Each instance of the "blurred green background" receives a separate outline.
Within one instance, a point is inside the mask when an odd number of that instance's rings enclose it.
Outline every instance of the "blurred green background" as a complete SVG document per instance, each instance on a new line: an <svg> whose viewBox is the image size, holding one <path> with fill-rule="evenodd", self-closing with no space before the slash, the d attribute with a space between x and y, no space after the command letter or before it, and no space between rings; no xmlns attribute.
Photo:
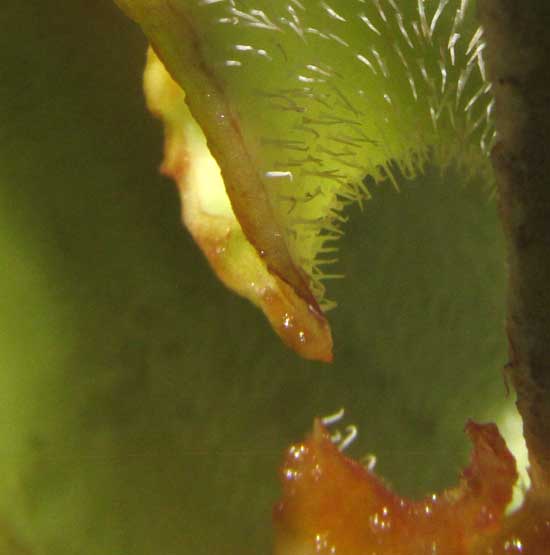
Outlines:
<svg viewBox="0 0 550 555"><path fill-rule="evenodd" d="M58 555L232 554L257 555L271 552L271 508L278 495L277 468L285 448L309 431L313 417L347 407L345 424L356 423L361 434L349 452L356 456L376 452L379 472L403 492L414 496L453 483L469 449L462 431L466 418L499 418L505 406L501 369L506 360L503 329L504 259L494 202L480 183L464 184L454 173L431 169L423 180L403 183L399 195L389 186L374 186L375 195L363 213L353 208L337 266L348 278L331 284L328 292L341 306L329 315L334 327L336 362L331 366L302 361L283 347L258 310L222 288L180 223L176 187L158 174L162 144L161 126L146 113L140 85L146 45L141 32L107 0L7 2L0 12L0 452L0 534L7 529L31 554Z"/></svg>

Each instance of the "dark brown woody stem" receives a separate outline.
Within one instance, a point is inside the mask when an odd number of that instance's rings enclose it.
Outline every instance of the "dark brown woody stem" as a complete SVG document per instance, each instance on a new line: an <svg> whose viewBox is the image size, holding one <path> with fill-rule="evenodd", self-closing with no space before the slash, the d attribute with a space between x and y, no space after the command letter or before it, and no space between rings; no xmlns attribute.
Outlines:
<svg viewBox="0 0 550 555"><path fill-rule="evenodd" d="M485 31L487 46L486 58L489 79L492 83L496 102L495 118L498 137L492 156L499 194L500 212L508 247L509 285L507 328L509 343L511 377L518 396L517 404L522 417L529 454L533 493L550 496L550 0L478 0L479 16Z"/></svg>

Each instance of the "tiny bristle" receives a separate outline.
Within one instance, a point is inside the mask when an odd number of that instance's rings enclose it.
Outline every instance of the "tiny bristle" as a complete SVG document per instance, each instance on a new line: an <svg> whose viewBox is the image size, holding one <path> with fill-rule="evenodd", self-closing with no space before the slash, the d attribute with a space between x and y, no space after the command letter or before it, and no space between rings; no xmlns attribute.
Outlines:
<svg viewBox="0 0 550 555"><path fill-rule="evenodd" d="M336 2L332 0L194 0L211 19L214 31L219 27L228 46L220 69L229 94L251 110L241 115L251 129L261 129L261 134L248 137L253 151L260 147L259 159L266 189L294 258L310 276L312 290L324 310L333 305L325 299L325 281L341 277L338 273L326 273L326 267L336 263L336 257L322 258L337 248L328 244L342 237L345 219L341 213L353 202L360 206L372 196L365 176L398 189L397 175L412 178L421 173L428 160L443 167L454 163L467 173L486 172L488 154L494 142L493 100L485 69L483 31L476 22L474 3L467 0L418 0L406 3L390 0ZM254 81L254 87L242 85Z"/></svg>

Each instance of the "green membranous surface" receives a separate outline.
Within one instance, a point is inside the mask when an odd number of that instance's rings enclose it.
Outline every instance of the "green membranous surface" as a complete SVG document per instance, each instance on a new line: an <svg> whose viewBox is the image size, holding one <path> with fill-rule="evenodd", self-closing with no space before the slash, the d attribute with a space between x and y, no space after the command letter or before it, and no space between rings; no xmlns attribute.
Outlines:
<svg viewBox="0 0 550 555"><path fill-rule="evenodd" d="M487 405L503 396L498 367L505 362L505 347L494 354L500 319L486 322L487 296L499 308L502 291L493 292L501 260L488 237L497 224L483 212L483 194L463 203L460 181L428 172L433 185L422 180L402 184L401 195L382 183L362 214L353 208L337 268L348 277L329 285L343 308L331 313L339 348L331 368L303 361L282 349L249 306L220 288L180 225L174 186L157 176L161 139L158 127L144 111L140 83L145 45L140 32L106 2L75 1L60 9L52 3L9 4L5 36L6 83L0 92L7 110L2 166L3 200L3 271L2 380L2 460L3 516L25 532L33 551L50 554L159 553L268 553L271 506L279 494L275 471L284 448L310 428L312 415L325 414L343 404L361 434L352 454L377 453L379 470L402 493L419 495L454 482L457 451L466 455L461 430L465 417L492 418L500 412ZM407 268L421 275L418 247L436 237L454 247L462 236L461 252L472 255L457 264L449 253L453 282L430 246L423 252L432 265L425 270L449 296L462 320L437 318L435 302L420 323L415 318L413 302L422 311L434 288L415 277L402 275ZM444 201L429 192L448 193L454 210L439 207ZM425 223L423 234L410 224ZM480 268L468 261L492 262ZM481 281L486 289L471 290ZM468 337L456 334L465 327Z"/></svg>

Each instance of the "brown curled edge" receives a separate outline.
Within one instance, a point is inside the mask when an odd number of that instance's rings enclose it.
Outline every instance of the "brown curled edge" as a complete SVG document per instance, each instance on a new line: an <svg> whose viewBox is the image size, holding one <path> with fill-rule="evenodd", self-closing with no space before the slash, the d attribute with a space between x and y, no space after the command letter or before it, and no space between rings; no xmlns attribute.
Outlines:
<svg viewBox="0 0 550 555"><path fill-rule="evenodd" d="M350 554L403 555L435 554L454 555L488 554L500 544L498 536L517 476L515 461L494 424L479 424L469 421L466 430L474 446L470 464L461 474L459 484L454 488L416 500L400 497L371 469L343 455L320 420L315 420L312 436L288 449L280 474L283 486L282 500L274 508L276 535L275 555L346 555Z"/></svg>
<svg viewBox="0 0 550 555"><path fill-rule="evenodd" d="M185 92L185 101L192 117L198 124L206 139L208 149L218 165L238 225L210 216L198 206L192 207L193 192L184 174L190 154L183 138L177 145L166 146L163 170L178 182L184 203L183 210L184 221L220 278L228 286L260 306L283 341L305 358L328 362L332 361L332 339L330 327L309 286L308 278L292 259L277 221L252 155L247 149L241 132L239 119L225 97L223 88L202 56L201 39L193 23L192 15L184 0L116 0L117 4L142 27L156 54L174 80ZM246 240L253 247L254 253L240 244L241 249L236 248L239 233L243 233ZM242 257L252 276L243 272L243 265L234 256Z"/></svg>
<svg viewBox="0 0 550 555"><path fill-rule="evenodd" d="M548 555L550 542L550 509L539 497L528 494L521 508L511 515L504 515L518 476L515 461L494 424L467 423L466 430L474 446L469 466L462 472L457 486L419 500L400 497L371 469L345 456L334 442L321 420L316 419L311 436L304 441L289 448L281 468L282 498L274 508L275 540L274 555L418 555L423 554L452 555Z"/></svg>

